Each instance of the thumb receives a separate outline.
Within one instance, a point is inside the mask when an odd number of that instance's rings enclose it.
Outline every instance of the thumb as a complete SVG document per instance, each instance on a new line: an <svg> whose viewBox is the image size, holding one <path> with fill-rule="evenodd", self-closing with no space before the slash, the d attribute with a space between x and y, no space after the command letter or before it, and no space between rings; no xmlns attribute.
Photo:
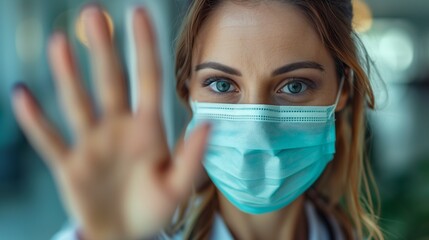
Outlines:
<svg viewBox="0 0 429 240"><path fill-rule="evenodd" d="M172 189L180 199L184 199L188 195L192 188L191 188L194 180L200 170L202 165L201 160L203 159L206 148L207 143L211 128L211 124L207 123L202 124L194 130L186 141L181 141L178 146L177 151L172 167L169 178L169 182Z"/></svg>

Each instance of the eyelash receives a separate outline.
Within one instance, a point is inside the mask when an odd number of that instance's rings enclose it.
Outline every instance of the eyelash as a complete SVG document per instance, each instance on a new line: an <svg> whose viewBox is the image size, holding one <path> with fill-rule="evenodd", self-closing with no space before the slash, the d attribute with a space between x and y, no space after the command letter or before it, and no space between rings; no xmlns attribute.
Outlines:
<svg viewBox="0 0 429 240"><path fill-rule="evenodd" d="M285 88L288 85L295 82L298 82L306 85L307 88L303 93L291 94L297 96L302 95L315 88L314 83L313 81L305 78L301 78L293 77L292 78L288 78L288 79L285 83L281 84L276 93L285 94L289 94L287 93L281 92L281 89Z"/></svg>
<svg viewBox="0 0 429 240"><path fill-rule="evenodd" d="M222 80L229 82L229 83L237 88L237 86L234 81L226 77L220 76L213 76L208 78L202 82L202 87L204 87L204 88L208 87L213 83L217 81ZM218 95L222 95L234 93L235 92L217 92L210 89L211 92Z"/></svg>

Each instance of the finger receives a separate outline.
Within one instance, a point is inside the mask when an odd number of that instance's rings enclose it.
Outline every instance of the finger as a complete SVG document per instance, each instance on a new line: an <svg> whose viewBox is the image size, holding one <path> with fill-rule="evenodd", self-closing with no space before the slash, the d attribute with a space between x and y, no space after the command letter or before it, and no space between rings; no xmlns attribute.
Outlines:
<svg viewBox="0 0 429 240"><path fill-rule="evenodd" d="M56 84L67 119L69 119L71 126L78 134L83 132L91 126L94 120L94 115L88 95L84 88L80 79L70 46L67 41L66 37L61 33L56 33L52 38L49 45L49 55L53 73L56 80Z"/></svg>
<svg viewBox="0 0 429 240"><path fill-rule="evenodd" d="M101 8L95 5L92 5L85 8L82 13L86 33L88 37L91 60L97 90L103 114L107 114L107 115L120 113L128 110L127 98L125 82L120 62L117 53L115 49L106 18Z"/></svg>
<svg viewBox="0 0 429 240"><path fill-rule="evenodd" d="M179 197L179 198L183 198L187 196L191 190L192 184L198 173L201 169L201 160L203 159L211 127L208 123L207 123L200 126L192 133L187 141L179 146L178 149L169 178L169 183L172 188Z"/></svg>
<svg viewBox="0 0 429 240"><path fill-rule="evenodd" d="M152 116L159 113L160 105L161 81L160 66L155 37L155 33L147 13L143 8L138 8L134 13L133 17L134 39L136 48L137 56L138 79L139 103L138 111L146 114Z"/></svg>
<svg viewBox="0 0 429 240"><path fill-rule="evenodd" d="M41 110L36 101L28 90L24 85L20 84L20 85L15 86L13 96L13 108L18 121L26 135L34 147L49 165L55 164L63 160L66 154L67 147L63 139L47 120L41 111Z"/></svg>

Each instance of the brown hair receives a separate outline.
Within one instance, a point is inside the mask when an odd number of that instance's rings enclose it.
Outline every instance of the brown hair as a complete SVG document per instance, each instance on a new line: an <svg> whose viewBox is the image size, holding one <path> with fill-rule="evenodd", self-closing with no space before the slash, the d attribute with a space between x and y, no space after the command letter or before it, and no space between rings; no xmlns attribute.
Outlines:
<svg viewBox="0 0 429 240"><path fill-rule="evenodd" d="M335 216L339 221L348 239L367 237L371 239L385 239L377 223L377 216L374 208L372 190L379 199L370 167L366 160L364 153L365 115L365 107L374 108L374 96L369 80L369 59L361 43L352 28L352 5L350 0L279 0L297 6L310 21L325 46L335 60L338 74L348 73L346 87L349 93L349 98L346 106L336 117L337 140L336 153L334 159L328 166L323 174L307 195L315 204L319 210ZM197 34L206 19L223 0L194 0L190 8L177 43L176 62L177 91L182 101L187 102L189 94L185 81L191 76L193 52ZM205 239L209 237L214 214L217 208L217 199L214 185L210 182L193 195L191 199L180 208L178 219L170 230L176 231L182 227L185 239ZM259 2L255 0L250 1L236 0L236 3ZM192 204L195 198L202 199L199 204Z"/></svg>

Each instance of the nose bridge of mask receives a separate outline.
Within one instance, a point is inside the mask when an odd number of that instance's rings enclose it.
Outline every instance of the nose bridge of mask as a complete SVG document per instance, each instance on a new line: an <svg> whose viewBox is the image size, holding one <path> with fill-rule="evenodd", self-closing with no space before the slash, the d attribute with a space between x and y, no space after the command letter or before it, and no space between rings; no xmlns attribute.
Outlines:
<svg viewBox="0 0 429 240"><path fill-rule="evenodd" d="M241 152L244 154L249 151L258 150L265 150L274 152L278 150L300 148L329 144L335 141L335 128L333 119L328 119L322 122L274 122L264 121L242 120L232 120L214 119L214 117L201 116L197 115L193 121L193 126L203 121L211 121L214 130L211 132L210 141L212 145L236 148L247 152Z"/></svg>
<svg viewBox="0 0 429 240"><path fill-rule="evenodd" d="M240 150L242 154L255 150L266 150L274 153L278 150L300 148L322 145L329 145L335 141L335 129L334 118L329 116L332 106L326 107L314 107L303 109L299 107L277 106L241 106L237 104L230 104L226 105L199 103L194 103L193 109L194 115L186 131L188 135L193 128L203 122L208 121L212 123L213 129L211 132L210 141L211 145L233 148Z"/></svg>

